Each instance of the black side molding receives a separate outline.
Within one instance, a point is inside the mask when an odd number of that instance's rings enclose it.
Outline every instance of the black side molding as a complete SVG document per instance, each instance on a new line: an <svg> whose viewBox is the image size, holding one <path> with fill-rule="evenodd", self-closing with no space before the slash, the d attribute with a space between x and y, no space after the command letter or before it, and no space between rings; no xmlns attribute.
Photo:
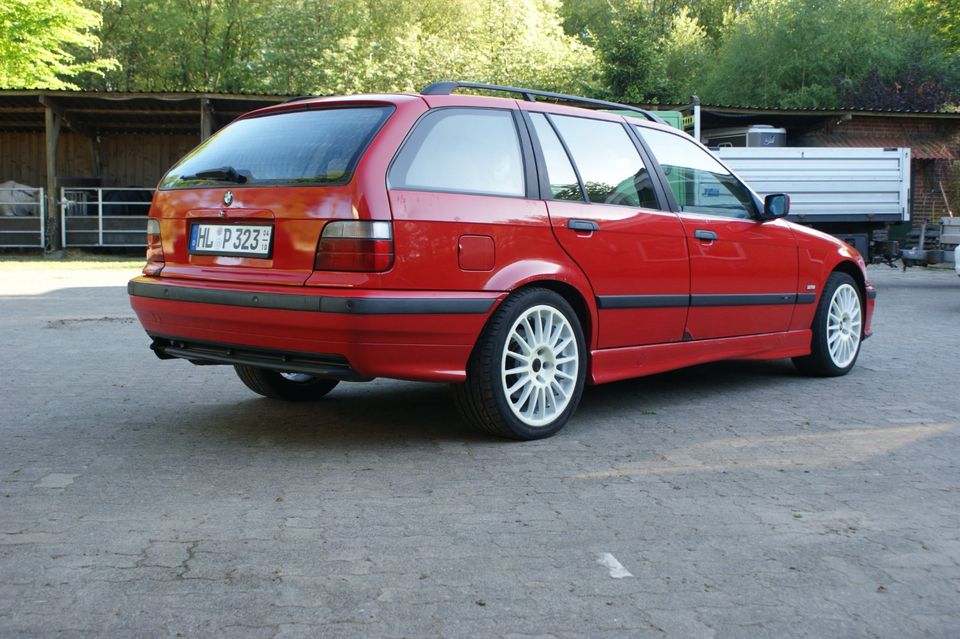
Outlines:
<svg viewBox="0 0 960 639"><path fill-rule="evenodd" d="M702 294L691 296L691 306L697 307L720 306L740 306L773 305L796 304L798 294L738 294L724 295Z"/></svg>
<svg viewBox="0 0 960 639"><path fill-rule="evenodd" d="M495 299L457 298L440 299L430 298L392 297L388 298L342 297L296 294L265 293L216 289L205 289L183 286L170 286L160 283L154 284L133 280L128 283L128 294L132 296L187 302L244 307L344 314L480 314L488 312L494 303Z"/></svg>
<svg viewBox="0 0 960 639"><path fill-rule="evenodd" d="M597 303L599 309L650 308L688 307L690 303L690 295L611 295L609 296L597 296Z"/></svg>
<svg viewBox="0 0 960 639"><path fill-rule="evenodd" d="M619 295L597 296L597 306L602 309L651 308L731 306L781 305L804 304L812 304L817 297L813 294L792 294L772 294L690 295Z"/></svg>

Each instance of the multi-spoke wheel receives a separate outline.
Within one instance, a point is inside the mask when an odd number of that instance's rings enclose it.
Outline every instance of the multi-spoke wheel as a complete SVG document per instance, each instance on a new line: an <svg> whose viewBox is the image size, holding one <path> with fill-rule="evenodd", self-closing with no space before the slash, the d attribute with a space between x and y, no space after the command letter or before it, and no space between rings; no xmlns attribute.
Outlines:
<svg viewBox="0 0 960 639"><path fill-rule="evenodd" d="M501 360L501 375L502 387L511 411L521 421L530 426L542 426L550 423L565 410L570 401L577 382L580 361L576 339L571 323L559 310L547 305L537 305L524 311L511 326Z"/></svg>
<svg viewBox="0 0 960 639"><path fill-rule="evenodd" d="M859 353L862 337L863 302L857 285L851 276L845 273L834 272L829 277L824 288L814 319L811 352L809 356L795 358L794 363L804 373L822 376L837 376L845 374L854 366Z"/></svg>
<svg viewBox="0 0 960 639"><path fill-rule="evenodd" d="M304 401L320 399L328 393L338 384L338 380L319 378L309 374L288 372L280 372L244 365L234 365L235 370L238 376L245 385L255 392L268 398L292 401Z"/></svg>
<svg viewBox="0 0 960 639"><path fill-rule="evenodd" d="M484 331L469 362L467 383L455 387L455 397L463 415L477 427L498 435L527 440L550 436L562 427L576 408L582 393L586 369L584 336L575 312L560 295L546 289L532 288L520 291L506 300L494 314Z"/></svg>

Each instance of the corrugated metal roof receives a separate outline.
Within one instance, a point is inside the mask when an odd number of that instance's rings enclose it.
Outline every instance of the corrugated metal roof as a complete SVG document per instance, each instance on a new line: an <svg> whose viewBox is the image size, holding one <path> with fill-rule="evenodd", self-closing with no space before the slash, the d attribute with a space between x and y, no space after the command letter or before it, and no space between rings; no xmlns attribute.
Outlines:
<svg viewBox="0 0 960 639"><path fill-rule="evenodd" d="M825 115L834 114L861 114L902 116L907 115L955 117L960 119L960 112L945 110L906 110L884 109L865 107L773 107L750 105L701 104L702 109L721 111L726 110L732 111L751 112L806 114L804 113Z"/></svg>
<svg viewBox="0 0 960 639"><path fill-rule="evenodd" d="M201 101L206 100L211 106L217 127L225 125L243 113L283 101L284 96L270 96L203 93L115 93L25 90L0 90L0 130L43 130L45 125L45 109L42 100L49 101L65 114L68 128L104 133L141 132L199 133Z"/></svg>

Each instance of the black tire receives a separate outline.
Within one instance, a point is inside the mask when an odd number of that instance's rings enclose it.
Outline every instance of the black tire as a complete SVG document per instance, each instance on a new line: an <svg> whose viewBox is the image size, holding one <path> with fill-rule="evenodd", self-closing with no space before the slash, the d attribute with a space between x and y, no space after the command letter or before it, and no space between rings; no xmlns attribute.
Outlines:
<svg viewBox="0 0 960 639"><path fill-rule="evenodd" d="M568 302L555 292L541 288L528 288L517 292L505 300L491 317L480 336L467 365L467 382L454 386L454 399L461 414L475 429L502 437L520 440L533 440L552 436L564 426L576 409L582 396L588 362L583 330L575 312ZM522 315L537 306L547 306L563 315L572 330L578 359L577 371L566 407L547 424L532 426L522 421L512 411L501 375L501 366L511 330Z"/></svg>
<svg viewBox="0 0 960 639"><path fill-rule="evenodd" d="M339 380L311 377L300 380L296 379L289 379L280 372L246 365L234 365L235 371L242 382L251 390L267 398L288 401L306 401L317 400L323 397L337 386Z"/></svg>
<svg viewBox="0 0 960 639"><path fill-rule="evenodd" d="M793 363L801 373L812 376L825 377L833 377L845 375L853 368L857 360L862 343L862 323L864 315L864 306L863 297L858 285L850 275L842 272L832 272L826 282L812 323L812 332L811 355L793 358ZM855 291L860 311L860 329L855 351L851 361L843 366L838 366L831 355L828 342L829 309L834 296L840 287L851 287Z"/></svg>

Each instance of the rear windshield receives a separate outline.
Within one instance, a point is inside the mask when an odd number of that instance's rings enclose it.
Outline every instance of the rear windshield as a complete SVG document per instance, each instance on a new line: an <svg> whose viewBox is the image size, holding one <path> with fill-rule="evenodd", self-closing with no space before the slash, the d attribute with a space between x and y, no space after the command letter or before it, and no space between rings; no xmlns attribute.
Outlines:
<svg viewBox="0 0 960 639"><path fill-rule="evenodd" d="M349 181L363 152L393 110L392 106L322 109L275 114L240 120L228 126L186 156L164 176L160 184L161 189L225 185L332 185L343 184Z"/></svg>

